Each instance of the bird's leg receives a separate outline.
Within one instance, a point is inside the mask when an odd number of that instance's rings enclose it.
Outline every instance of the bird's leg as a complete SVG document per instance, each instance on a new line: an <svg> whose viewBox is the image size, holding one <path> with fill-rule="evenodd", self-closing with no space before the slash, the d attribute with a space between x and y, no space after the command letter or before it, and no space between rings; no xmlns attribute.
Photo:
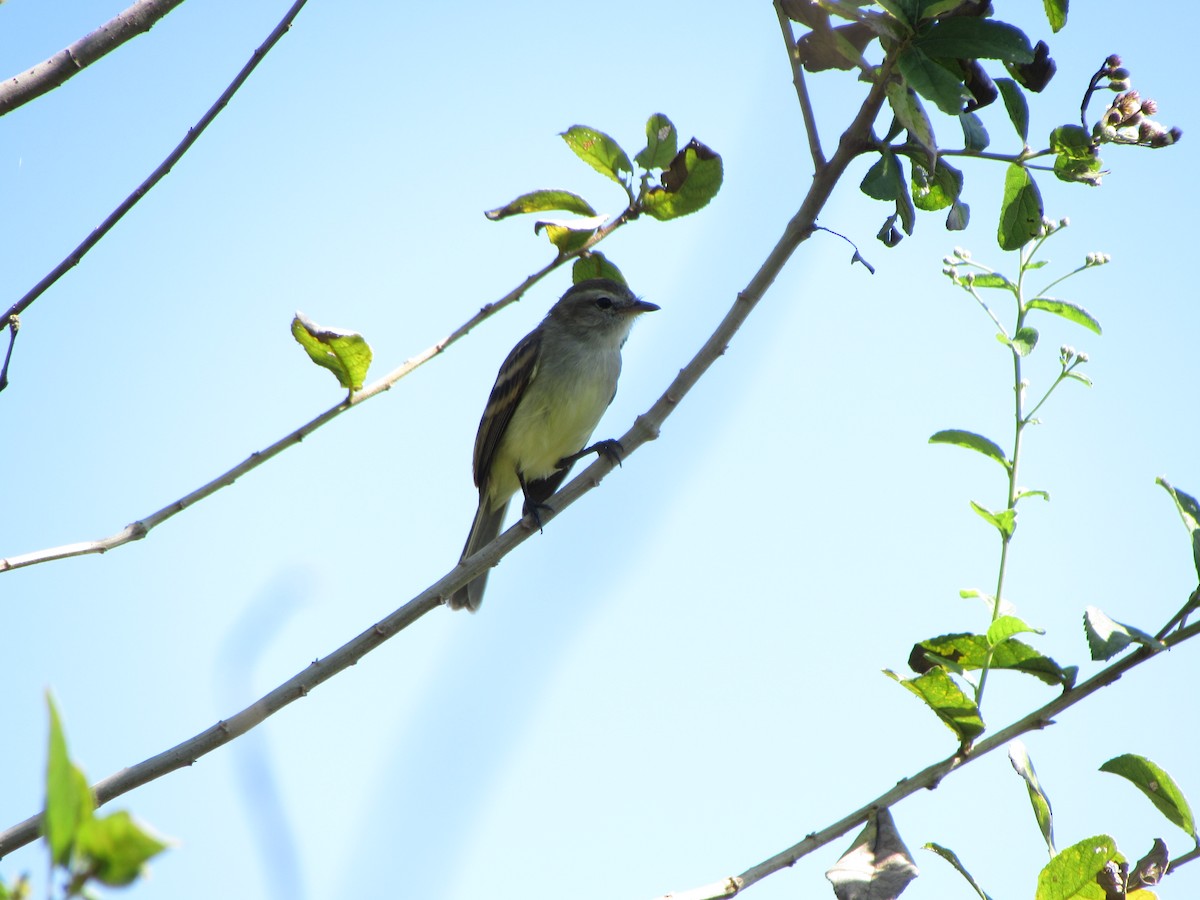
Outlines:
<svg viewBox="0 0 1200 900"><path fill-rule="evenodd" d="M518 480L524 496L524 503L523 514L530 515L537 526L539 533L543 533L543 525L540 514L540 510L546 510L553 514L553 508L547 504L536 499L531 492L530 488L525 479L523 473L518 472Z"/></svg>
<svg viewBox="0 0 1200 900"><path fill-rule="evenodd" d="M623 447L618 440L613 439L602 440L575 453L557 461L556 467L560 469L568 468L580 459L592 453L596 453L607 458L610 462L620 466L622 462Z"/></svg>

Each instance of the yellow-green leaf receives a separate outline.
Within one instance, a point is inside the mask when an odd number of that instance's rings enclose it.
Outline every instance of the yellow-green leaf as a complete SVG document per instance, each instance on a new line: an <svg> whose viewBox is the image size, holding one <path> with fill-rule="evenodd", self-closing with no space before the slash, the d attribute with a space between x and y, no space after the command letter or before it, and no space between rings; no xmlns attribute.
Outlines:
<svg viewBox="0 0 1200 900"><path fill-rule="evenodd" d="M361 390L372 359L372 350L361 335L353 332L319 326L297 311L291 325L292 334L315 363L332 371L341 386L351 391Z"/></svg>

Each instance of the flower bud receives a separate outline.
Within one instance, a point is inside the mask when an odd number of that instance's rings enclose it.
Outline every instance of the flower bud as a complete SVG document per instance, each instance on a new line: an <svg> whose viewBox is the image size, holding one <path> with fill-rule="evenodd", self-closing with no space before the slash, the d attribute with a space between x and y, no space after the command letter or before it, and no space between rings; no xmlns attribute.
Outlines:
<svg viewBox="0 0 1200 900"><path fill-rule="evenodd" d="M1141 143L1151 143L1165 137L1165 129L1158 123L1150 119L1143 119L1139 126L1137 140Z"/></svg>
<svg viewBox="0 0 1200 900"><path fill-rule="evenodd" d="M1113 106L1118 107L1127 119L1141 108L1141 99L1139 93L1135 90L1129 90L1114 100Z"/></svg>
<svg viewBox="0 0 1200 900"><path fill-rule="evenodd" d="M1155 100L1147 98L1141 103L1141 110L1145 115L1150 116L1156 114L1158 110L1158 106Z"/></svg>
<svg viewBox="0 0 1200 900"><path fill-rule="evenodd" d="M1106 60L1106 67L1109 69L1114 69L1120 66L1122 61L1120 56L1116 54L1110 54Z"/></svg>

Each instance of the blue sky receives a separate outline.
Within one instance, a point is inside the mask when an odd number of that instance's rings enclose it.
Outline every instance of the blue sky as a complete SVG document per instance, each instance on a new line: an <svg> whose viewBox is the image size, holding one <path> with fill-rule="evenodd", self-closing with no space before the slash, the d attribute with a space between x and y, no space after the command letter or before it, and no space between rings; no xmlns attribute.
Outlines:
<svg viewBox="0 0 1200 900"><path fill-rule="evenodd" d="M140 898L386 896L658 897L737 873L823 827L954 748L953 736L880 669L902 669L915 640L987 626L987 611L957 592L994 584L998 546L967 500L1002 504L1001 471L978 455L926 443L937 429L967 427L1008 443L1011 365L987 318L939 273L955 245L1012 272L994 240L1002 167L964 162L973 222L967 233L945 233L940 213L920 216L916 235L889 251L873 239L886 211L856 189L870 161L858 161L819 221L853 238L878 272L851 265L845 243L819 234L803 246L729 348L652 443L493 572L478 616L438 610L244 739L116 801L179 842L134 891ZM725 186L707 210L676 222L637 221L603 245L639 294L663 307L634 328L618 395L596 436L622 434L695 352L760 264L798 204L812 172L782 43L771 5L690 4L685 16L636 5L313 3L199 144L127 219L25 315L3 413L1 556L107 535L180 497L340 400L332 378L309 364L287 330L294 311L368 337L379 375L436 341L550 259L548 244L522 219L491 223L481 213L535 187L574 189L606 213L621 211L621 190L577 161L556 135L576 122L604 129L634 152L654 111L723 154ZM6 573L0 588L5 655L2 826L38 809L45 749L44 689L55 691L76 759L94 781L204 730L368 627L454 566L474 509L471 441L497 366L569 283L563 270L408 379L137 542L109 553ZM1086 604L1153 632L1196 586L1186 535L1155 475L1200 492L1199 428L1191 360L1200 323L1191 276L1195 98L1179 69L1191 36L1081 4L1055 38L1032 1L997 10L1051 44L1059 75L1033 106L1032 144L1075 115L1083 86L1106 55L1117 51L1185 140L1173 150L1112 152L1099 190L1040 180L1048 214L1073 221L1049 246L1047 281L1102 249L1114 262L1061 288L1103 322L1103 338L1048 318L1027 375L1045 385L1062 342L1088 351L1092 390L1068 384L1046 408L1028 442L1022 481L1053 499L1024 507L1010 565L1009 598L1046 634L1037 647L1090 675L1080 621ZM11 303L76 245L171 149L269 32L284 4L185 3L150 32L2 122L0 187L9 223L0 280ZM1026 742L1055 810L1059 846L1106 831L1135 859L1160 835L1180 854L1188 840L1099 764L1125 751L1149 755L1200 798L1192 723L1180 710L1197 666L1188 647L1148 665ZM1045 853L1021 782L997 753L892 810L924 873L906 897L972 897L946 863L915 849L928 840L951 846L993 896L1030 896ZM120 10L92 0L59 6L8 0L0 49L7 75L48 57ZM753 888L753 898L818 896L847 838ZM995 729L1052 697L1049 687L1001 672L989 687L985 719ZM810 82L828 148L862 91L849 76L828 73ZM4 876L45 871L36 846L0 862ZM1016 149L1002 109L985 111L995 150ZM1196 894L1193 866L1169 881L1164 897ZM948 146L958 127L942 117L934 126Z"/></svg>

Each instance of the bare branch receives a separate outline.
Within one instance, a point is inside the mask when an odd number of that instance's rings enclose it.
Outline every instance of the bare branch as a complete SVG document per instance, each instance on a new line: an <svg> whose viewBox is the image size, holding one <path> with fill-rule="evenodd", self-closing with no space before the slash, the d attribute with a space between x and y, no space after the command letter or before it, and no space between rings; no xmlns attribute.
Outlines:
<svg viewBox="0 0 1200 900"><path fill-rule="evenodd" d="M191 763L249 729L348 666L442 602L444 598L488 568L529 537L533 530L521 521L398 610L322 660L318 660L249 707L175 747L99 782L94 789L99 804L131 789ZM887 63L828 164L816 174L801 208L787 225L780 240L705 344L680 372L653 406L619 439L626 462L639 446L658 437L660 425L719 356L798 246L811 234L817 215L850 162L867 146L865 138L884 101L884 88L891 68ZM542 514L543 525L594 487L612 469L613 463L602 455L551 498L553 507ZM37 832L38 815L0 834L0 856L35 839ZM331 417L366 398L368 390L377 393L390 387L400 369L323 415ZM442 345L434 345L423 357L434 356ZM494 308L487 307L460 332ZM565 260L561 257L533 279Z"/></svg>
<svg viewBox="0 0 1200 900"><path fill-rule="evenodd" d="M0 83L0 116L60 86L83 69L137 35L147 32L156 23L183 2L183 0L139 0L95 30L27 71Z"/></svg>
<svg viewBox="0 0 1200 900"><path fill-rule="evenodd" d="M225 106L269 51L287 31L307 0L297 0L262 44L255 50L250 59L216 101L157 168L98 226L68 256L0 317L0 327L4 327L14 315L18 315L26 309L64 274L76 265L123 216L165 176L194 143Z"/></svg>
<svg viewBox="0 0 1200 900"><path fill-rule="evenodd" d="M790 19L784 11L781 0L775 0L774 5L781 30L784 38L789 59L793 74L793 81L797 94L808 139L815 170L819 171L825 164L825 158L820 143L820 139L799 53Z"/></svg>
<svg viewBox="0 0 1200 900"><path fill-rule="evenodd" d="M1007 744L1020 735L1053 725L1055 717L1097 691L1119 680L1124 674L1161 653L1147 648L1141 648L1123 659L1105 668L1086 681L1064 692L1054 699L975 745L967 756L955 754L900 781L892 788L843 818L821 830L808 835L800 842L748 869L739 876L726 880L738 883L738 893L773 873L792 866L800 859L864 824L872 810L890 807L916 792L936 788L947 775ZM1200 622L1175 633L1165 641L1170 648L1200 634ZM691 891L684 894L667 896L691 896Z"/></svg>
<svg viewBox="0 0 1200 900"><path fill-rule="evenodd" d="M5 354L3 364L0 368L0 392L8 385L8 371L20 326L19 316L11 316L8 322L8 329L10 333L8 348Z"/></svg>
<svg viewBox="0 0 1200 900"><path fill-rule="evenodd" d="M387 390L421 365L438 355L485 319L519 299L528 289L557 268L587 251L627 222L632 210L627 209L612 221L600 228L584 246L573 252L560 256L527 278L502 298L481 308L477 313L451 333L387 374L260 451L253 452L244 460L205 484L159 510L126 526L108 537L62 545L0 559L0 572L72 557L102 553L145 537L153 528L224 487L231 485L239 478L303 439L344 412Z"/></svg>

